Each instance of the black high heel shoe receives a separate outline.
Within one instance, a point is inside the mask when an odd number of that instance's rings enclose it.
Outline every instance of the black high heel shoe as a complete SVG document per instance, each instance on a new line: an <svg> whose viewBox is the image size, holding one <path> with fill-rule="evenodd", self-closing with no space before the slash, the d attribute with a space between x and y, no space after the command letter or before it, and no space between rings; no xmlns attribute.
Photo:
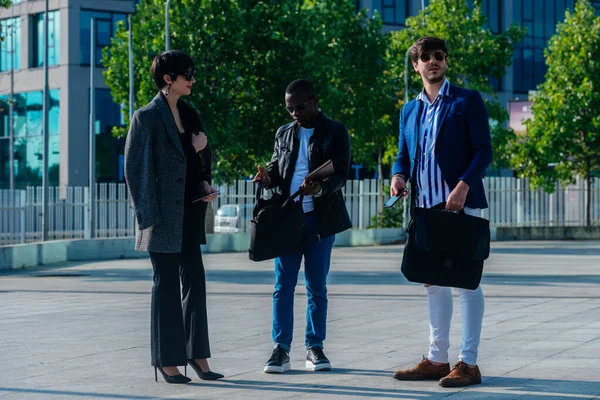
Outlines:
<svg viewBox="0 0 600 400"><path fill-rule="evenodd" d="M183 384L187 383L191 381L191 379L181 374L175 375L176 376L171 376L165 373L162 367L158 367L154 366L155 372L155 381L158 382L158 378L157 371L161 371L160 372L166 382L170 384Z"/></svg>
<svg viewBox="0 0 600 400"><path fill-rule="evenodd" d="M203 372L199 366L197 365L193 359L188 359L188 363L197 374L200 379L205 380L216 380L224 377L224 375L210 371L208 372Z"/></svg>

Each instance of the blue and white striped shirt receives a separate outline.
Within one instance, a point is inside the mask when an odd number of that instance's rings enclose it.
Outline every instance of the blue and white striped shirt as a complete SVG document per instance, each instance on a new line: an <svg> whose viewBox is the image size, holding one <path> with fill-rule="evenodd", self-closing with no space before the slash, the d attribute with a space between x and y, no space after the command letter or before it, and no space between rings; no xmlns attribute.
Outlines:
<svg viewBox="0 0 600 400"><path fill-rule="evenodd" d="M419 137L420 143L420 153L418 163L417 175L418 197L417 206L422 207L429 208L438 204L446 201L451 191L444 179L442 173L435 157L435 148L437 136L440 126L440 114L444 97L449 95L450 83L445 79L435 100L430 103L425 93L425 89L418 95L417 100L424 103L421 108Z"/></svg>

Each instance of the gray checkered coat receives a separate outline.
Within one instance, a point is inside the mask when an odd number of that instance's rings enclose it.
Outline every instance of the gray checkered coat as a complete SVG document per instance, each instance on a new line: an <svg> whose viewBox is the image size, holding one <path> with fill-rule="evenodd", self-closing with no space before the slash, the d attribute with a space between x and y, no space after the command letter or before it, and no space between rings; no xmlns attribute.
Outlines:
<svg viewBox="0 0 600 400"><path fill-rule="evenodd" d="M186 165L186 160L179 136L178 129L168 104L160 92L151 102L134 113L125 147L125 175L130 199L135 210L136 218L136 235L135 250L142 251L173 253L180 252L182 243ZM200 242L206 243L204 228L207 203L201 201L194 204L193 217L198 223Z"/></svg>

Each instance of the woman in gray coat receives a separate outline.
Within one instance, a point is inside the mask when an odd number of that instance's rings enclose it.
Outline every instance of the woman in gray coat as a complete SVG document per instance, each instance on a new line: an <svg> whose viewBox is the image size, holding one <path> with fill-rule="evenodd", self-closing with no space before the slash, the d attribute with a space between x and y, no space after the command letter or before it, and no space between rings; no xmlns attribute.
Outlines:
<svg viewBox="0 0 600 400"><path fill-rule="evenodd" d="M210 355L206 307L205 277L200 245L206 243L204 226L207 204L218 196L211 184L211 152L199 115L190 104L180 98L190 94L195 80L194 62L182 51L168 51L155 57L151 69L154 80L160 91L150 103L134 113L125 147L125 178L136 215L136 250L149 252L154 272L151 312L151 356L156 378L158 369L167 383L186 383L191 380L180 373L177 366L190 364L201 379L214 380L224 376L210 371L207 359ZM183 296L180 292L180 278Z"/></svg>

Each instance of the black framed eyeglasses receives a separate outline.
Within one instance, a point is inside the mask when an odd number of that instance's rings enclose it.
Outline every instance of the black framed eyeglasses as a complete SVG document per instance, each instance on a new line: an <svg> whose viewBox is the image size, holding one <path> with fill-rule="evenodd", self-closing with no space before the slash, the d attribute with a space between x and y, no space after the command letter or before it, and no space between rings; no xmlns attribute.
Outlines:
<svg viewBox="0 0 600 400"><path fill-rule="evenodd" d="M286 106L285 108L291 115L294 111L296 112L300 112L306 109L307 105L313 100L313 96L306 101L306 102L292 106Z"/></svg>
<svg viewBox="0 0 600 400"><path fill-rule="evenodd" d="M432 56L436 59L435 60L440 62L444 60L447 56L446 52L440 51L436 51L434 52L428 53L424 53L420 56L420 60L425 63L430 61L430 60Z"/></svg>

